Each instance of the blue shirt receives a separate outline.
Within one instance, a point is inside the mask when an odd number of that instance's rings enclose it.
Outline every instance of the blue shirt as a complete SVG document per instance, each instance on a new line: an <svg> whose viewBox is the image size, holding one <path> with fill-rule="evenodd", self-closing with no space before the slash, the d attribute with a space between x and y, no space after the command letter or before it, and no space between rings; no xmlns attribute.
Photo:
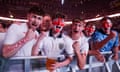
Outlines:
<svg viewBox="0 0 120 72"><path fill-rule="evenodd" d="M100 50L102 52L108 51L112 51L112 47L113 49L115 46L119 46L119 37L117 32L116 31L117 35L117 36L107 42ZM96 31L94 35L93 36L93 40L94 42L98 41L99 42L103 40L109 36L103 32L100 30L101 31Z"/></svg>

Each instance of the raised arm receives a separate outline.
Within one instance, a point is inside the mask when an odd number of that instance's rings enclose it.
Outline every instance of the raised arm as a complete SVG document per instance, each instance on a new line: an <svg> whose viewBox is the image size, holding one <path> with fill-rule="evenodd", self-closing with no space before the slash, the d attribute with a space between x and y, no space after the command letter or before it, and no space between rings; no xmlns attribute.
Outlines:
<svg viewBox="0 0 120 72"><path fill-rule="evenodd" d="M79 41L78 43L77 41L73 43L73 46L75 54L77 58L77 64L79 68L80 69L84 69L84 67L86 63L87 53L86 52L82 53L81 54L80 47ZM85 46L88 47L88 44Z"/></svg>
<svg viewBox="0 0 120 72"><path fill-rule="evenodd" d="M28 32L26 33L26 36L21 39L15 43L12 44L4 44L4 46L3 46L3 52L2 53L3 53L3 55L5 58L8 58L11 57L17 53L21 49L21 47L29 41L32 40L35 36L34 32L32 31L32 29L29 29ZM9 34L13 34L13 33L6 34L9 36ZM15 37L16 39L17 37ZM7 39L9 39L8 37ZM17 35L16 35L17 36Z"/></svg>
<svg viewBox="0 0 120 72"><path fill-rule="evenodd" d="M46 36L46 32L41 32L40 36L39 37L34 45L32 49L32 54L30 55L34 56L37 56L39 52L39 48L41 44L41 42Z"/></svg>
<svg viewBox="0 0 120 72"><path fill-rule="evenodd" d="M100 41L95 41L93 45L94 48L92 48L98 50L101 49L107 42L108 44L108 41L116 37L116 35L117 35L115 31L111 31L109 35L108 34L108 38L107 36L104 40Z"/></svg>

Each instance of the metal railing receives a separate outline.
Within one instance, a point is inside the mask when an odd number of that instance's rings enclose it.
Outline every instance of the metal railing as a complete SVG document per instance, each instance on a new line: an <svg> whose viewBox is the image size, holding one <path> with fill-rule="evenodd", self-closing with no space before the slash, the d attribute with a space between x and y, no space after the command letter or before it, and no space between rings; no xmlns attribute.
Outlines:
<svg viewBox="0 0 120 72"><path fill-rule="evenodd" d="M31 63L30 60L35 59L39 60L40 59L45 59L48 57L44 56L31 56L29 57L15 57L8 59L11 60L23 60L24 61L23 66L24 64L24 72L31 72L30 69L31 71L30 67L31 69L30 64ZM94 62L93 64L92 60L94 57L95 56L90 56L89 59L89 64L86 64L84 68L84 69L88 69L88 72L92 72L92 68L98 67L105 66L107 70L107 72L112 72L111 68L110 67L108 62L103 63L101 62ZM73 68L73 65L72 67L73 64L69 64L69 66L67 67L72 68L71 72L77 72L75 71L80 69L78 67L75 63ZM120 57L118 61L114 61L119 71L120 71L120 66L119 61L120 63ZM105 55L106 54L111 54L112 56L112 52L103 52L101 53ZM107 61L111 62L114 60L111 60L111 56L107 57L110 59ZM44 68L45 70L47 69L45 68ZM62 54L61 56L63 56ZM69 68L68 70L70 70ZM34 72L33 70L32 72ZM120 52L119 53L120 55Z"/></svg>

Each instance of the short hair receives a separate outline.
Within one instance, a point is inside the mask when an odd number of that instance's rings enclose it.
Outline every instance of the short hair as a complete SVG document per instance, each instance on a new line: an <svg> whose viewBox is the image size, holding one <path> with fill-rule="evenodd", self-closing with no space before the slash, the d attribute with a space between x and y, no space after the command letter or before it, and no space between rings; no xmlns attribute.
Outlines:
<svg viewBox="0 0 120 72"><path fill-rule="evenodd" d="M95 23L89 22L87 22L85 26L90 26L88 25L92 26L96 26Z"/></svg>
<svg viewBox="0 0 120 72"><path fill-rule="evenodd" d="M74 22L80 22L81 20L79 18L75 18L71 21Z"/></svg>
<svg viewBox="0 0 120 72"><path fill-rule="evenodd" d="M72 21L73 24L74 22L77 23L83 23L85 25L86 24L84 20L82 20L79 18L74 18Z"/></svg>
<svg viewBox="0 0 120 72"><path fill-rule="evenodd" d="M30 8L28 12L29 13L34 13L35 14L44 16L45 13L43 9L37 6L33 6L35 7Z"/></svg>
<svg viewBox="0 0 120 72"><path fill-rule="evenodd" d="M65 19L66 15L65 17L65 14L59 12L55 14L52 18L53 19L57 18L61 18Z"/></svg>
<svg viewBox="0 0 120 72"><path fill-rule="evenodd" d="M111 18L109 17L104 17L99 21L101 22L106 20L110 20L111 22Z"/></svg>

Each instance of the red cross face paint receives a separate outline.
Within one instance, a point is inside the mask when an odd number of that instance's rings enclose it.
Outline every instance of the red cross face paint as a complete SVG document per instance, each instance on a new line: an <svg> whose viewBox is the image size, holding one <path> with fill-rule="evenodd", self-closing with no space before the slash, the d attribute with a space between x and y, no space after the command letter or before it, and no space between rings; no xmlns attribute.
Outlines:
<svg viewBox="0 0 120 72"><path fill-rule="evenodd" d="M112 24L110 20L106 20L102 22L102 24L103 28L108 29L112 27Z"/></svg>
<svg viewBox="0 0 120 72"><path fill-rule="evenodd" d="M89 32L92 32L95 31L91 28L87 28L86 26L85 30Z"/></svg>
<svg viewBox="0 0 120 72"><path fill-rule="evenodd" d="M94 32L95 30L95 26L88 26L90 27L85 27L85 30L90 33Z"/></svg>
<svg viewBox="0 0 120 72"><path fill-rule="evenodd" d="M61 18L57 18L53 20L53 24L55 32L57 33L61 31L64 26L64 19Z"/></svg>
<svg viewBox="0 0 120 72"><path fill-rule="evenodd" d="M95 25L89 25L85 27L85 32L87 36L91 36L95 31L96 28Z"/></svg>
<svg viewBox="0 0 120 72"><path fill-rule="evenodd" d="M108 20L103 20L102 23L102 30L105 32L103 33L109 34L112 27L112 23L110 19L106 19Z"/></svg>

